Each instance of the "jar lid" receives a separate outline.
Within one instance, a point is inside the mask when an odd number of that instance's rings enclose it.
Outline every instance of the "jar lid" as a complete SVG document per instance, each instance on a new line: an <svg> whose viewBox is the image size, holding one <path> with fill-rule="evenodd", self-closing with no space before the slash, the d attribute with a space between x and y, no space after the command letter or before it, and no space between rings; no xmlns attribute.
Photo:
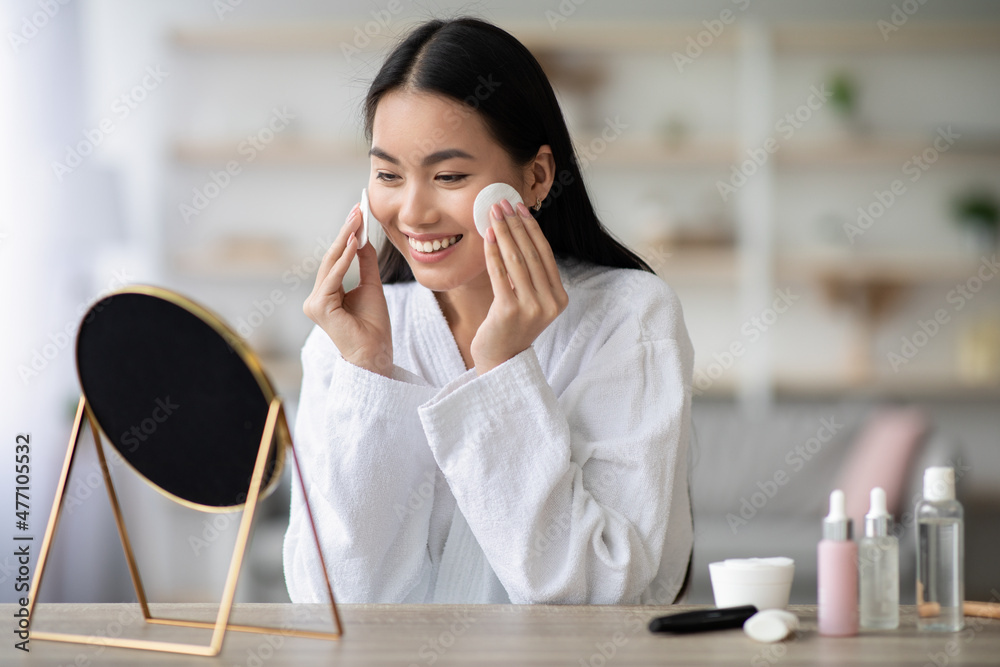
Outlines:
<svg viewBox="0 0 1000 667"><path fill-rule="evenodd" d="M768 557L760 558L726 559L726 560L708 564L712 577L722 581L742 583L769 584L786 584L792 580L794 573L794 560L786 557Z"/></svg>

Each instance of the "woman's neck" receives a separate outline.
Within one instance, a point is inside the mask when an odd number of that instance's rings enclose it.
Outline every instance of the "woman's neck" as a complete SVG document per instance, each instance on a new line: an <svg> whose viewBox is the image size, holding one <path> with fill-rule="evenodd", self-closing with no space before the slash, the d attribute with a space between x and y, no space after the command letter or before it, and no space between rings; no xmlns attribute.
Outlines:
<svg viewBox="0 0 1000 667"><path fill-rule="evenodd" d="M449 326L456 337L460 335L471 337L478 329L488 314L493 298L492 288L487 275L484 271L483 277L487 278L484 290L483 285L473 285L467 284L445 291L437 291L433 292Z"/></svg>

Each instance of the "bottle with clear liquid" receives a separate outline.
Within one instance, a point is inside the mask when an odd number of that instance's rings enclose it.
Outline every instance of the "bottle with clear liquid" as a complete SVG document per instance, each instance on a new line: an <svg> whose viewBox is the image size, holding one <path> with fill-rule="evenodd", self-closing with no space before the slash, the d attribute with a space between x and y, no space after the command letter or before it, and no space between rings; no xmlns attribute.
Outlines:
<svg viewBox="0 0 1000 667"><path fill-rule="evenodd" d="M916 511L917 529L917 580L916 601L918 608L917 626L919 630L952 632L964 629L964 527L963 508L955 498L954 469L949 467L933 467L926 469L924 477L924 499L918 503Z"/></svg>
<svg viewBox="0 0 1000 667"><path fill-rule="evenodd" d="M865 517L865 535L859 542L860 626L867 629L896 629L899 624L899 559L898 538L892 534L892 516L887 512L886 493L881 487L871 489L870 511Z"/></svg>

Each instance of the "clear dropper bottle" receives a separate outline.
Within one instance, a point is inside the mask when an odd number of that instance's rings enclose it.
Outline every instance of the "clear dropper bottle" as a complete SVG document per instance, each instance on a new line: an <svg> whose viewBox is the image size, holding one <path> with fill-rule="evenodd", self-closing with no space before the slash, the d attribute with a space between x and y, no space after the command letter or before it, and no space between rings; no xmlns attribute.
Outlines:
<svg viewBox="0 0 1000 667"><path fill-rule="evenodd" d="M870 494L870 509L865 518L865 535L859 542L860 616L860 627L868 629L896 629L899 624L899 559L898 538L892 534L893 520L887 510L886 495L882 488L874 487Z"/></svg>

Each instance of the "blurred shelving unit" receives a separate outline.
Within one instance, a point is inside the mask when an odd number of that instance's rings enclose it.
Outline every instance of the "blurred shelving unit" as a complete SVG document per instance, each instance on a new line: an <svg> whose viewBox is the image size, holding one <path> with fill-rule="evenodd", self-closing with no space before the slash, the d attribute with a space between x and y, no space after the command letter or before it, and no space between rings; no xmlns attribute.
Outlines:
<svg viewBox="0 0 1000 667"><path fill-rule="evenodd" d="M709 396L738 396L765 403L781 396L863 394L928 397L993 396L997 391L934 372L907 379L883 378L870 365L883 311L898 299L920 288L962 279L974 268L970 260L945 254L859 253L821 248L783 248L775 243L778 209L787 203L776 184L790 177L823 181L830 173L851 175L861 170L891 170L925 149L934 134L876 126L868 135L839 131L814 133L789 140L759 170L751 187L740 189L724 209L732 234L729 243L683 243L670 233L650 233L629 244L677 289L710 289L728 299L732 317L764 308L776 288L786 284L809 285L828 297L829 308L852 307L855 326L847 341L849 368L824 374L796 374L777 367L764 346L742 376L736 368L713 385ZM941 54L994 59L1000 51L1000 24L912 21L886 40L874 23L761 24L739 18L704 45L703 76L732 99L728 126L710 131L644 126L602 146L598 162L584 171L594 191L612 190L624 175L646 172L699 180L710 188L755 149L772 121L777 101L776 72L805 58L856 56L893 59L893 67L908 68L907 58ZM704 24L574 20L553 30L543 21L502 23L539 57L558 91L584 101L576 107L595 114L607 87L602 70L615 56L630 59L667 85L678 80L675 58L705 29ZM175 28L169 38L175 52L196 62L220 59L233 69L266 55L320 61L341 57L345 46L363 39L366 60L375 64L399 34L359 35L357 23L325 23ZM305 132L277 139L248 169L294 170L326 174L363 170L367 164L366 147L355 137ZM167 249L173 267L186 276L244 285L279 280L294 254L286 250L250 263L173 247ZM210 171L232 159L239 132L233 136L176 136L169 152L176 170ZM1000 125L992 125L940 155L941 169L1000 169ZM567 113L579 155L602 137L592 118L582 118L576 127ZM273 365L294 383L295 349L273 356ZM603 109L627 109L648 91L634 88L631 100L604 101ZM286 220L272 220L274 232L286 230Z"/></svg>
<svg viewBox="0 0 1000 667"><path fill-rule="evenodd" d="M1000 53L1000 24L910 22L886 41L873 23L761 24L742 16L711 37L682 75L674 58L707 30L702 22L590 21L580 16L553 29L543 20L500 23L536 54L556 88L579 155L596 155L583 172L609 230L628 243L680 294L701 372L713 361L712 351L741 340L742 318L767 308L776 290L791 286L818 294L813 307L791 317L825 324L846 313L847 325L819 343L796 330L797 346L836 345L846 362L824 370L783 368L766 348L771 336L762 337L752 358L696 390L696 398L758 405L774 400L863 398L989 405L1000 399L1000 382L970 380L937 367L892 373L871 363L892 306L929 290L944 289L971 274L975 260L943 252L909 251L904 246L856 252L847 247L781 245L776 238L783 218L798 228L810 224L795 198L802 183L851 196L845 182L858 173L878 173L877 181L926 148L933 130L885 121L861 135L828 124L819 131L794 135L761 167L750 187L740 189L724 205L715 189L764 137L782 106L780 74L800 64L857 55L873 65L887 60L892 74L913 72L927 56L991 59ZM293 419L302 371L298 354L306 322L300 307L315 277L317 251L342 222L338 213L354 202L370 161L357 122L358 104L384 53L409 26L401 20L389 31L366 33L359 22L312 22L178 26L165 36L175 61L168 65L177 103L168 122L163 255L171 275L232 306L230 322L252 327L252 342ZM260 521L247 564L255 587L248 600L284 600L279 561L288 499L278 499L275 512ZM984 124L939 158L946 173L1000 169L1000 122ZM249 162L238 152L241 141L263 122L272 106L287 100L298 116L296 127L278 134ZM620 113L629 130L607 142L599 119ZM210 194L212 178L236 159L241 174ZM191 220L181 218L178 206L191 203L195 193L212 201ZM669 200L670 210L640 202L645 190ZM927 210L916 223L937 220L941 212ZM344 282L349 290L357 281L356 263ZM653 223L648 230L637 224L640 215ZM703 191L712 197L711 207L697 197ZM286 300L280 311L272 293Z"/></svg>

